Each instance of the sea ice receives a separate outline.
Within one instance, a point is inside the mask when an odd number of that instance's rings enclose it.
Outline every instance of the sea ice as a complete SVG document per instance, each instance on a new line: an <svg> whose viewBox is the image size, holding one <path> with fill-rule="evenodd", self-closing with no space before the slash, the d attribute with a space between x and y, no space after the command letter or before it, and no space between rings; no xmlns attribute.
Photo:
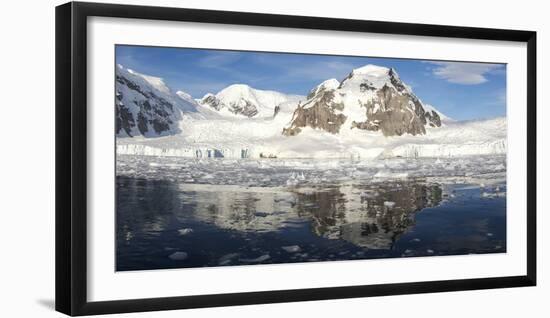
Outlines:
<svg viewBox="0 0 550 318"><path fill-rule="evenodd" d="M384 204L384 206L391 208L395 206L396 203L392 201L385 201Z"/></svg>
<svg viewBox="0 0 550 318"><path fill-rule="evenodd" d="M368 181L375 183L379 182L413 180L419 178L429 178L428 181L443 184L474 184L491 187L500 186L498 195L486 193L484 197L505 196L505 189L506 171L494 170L506 158L501 155L464 157L460 158L460 168L444 169L440 166L459 159L438 159L443 162L436 165L437 158L420 158L416 159L402 158L369 160L323 159L265 159L261 160L251 159L204 159L123 155L117 155L117 176L157 180L160 178L182 184L230 185L245 187L318 187L319 185L342 184L347 182ZM363 189L360 196L368 199L372 196L376 196L372 189ZM355 170L353 175L341 172ZM153 171L149 163L155 163Z"/></svg>
<svg viewBox="0 0 550 318"><path fill-rule="evenodd" d="M169 256L170 259L179 261L184 260L188 258L188 254L185 252L178 251L170 255Z"/></svg>
<svg viewBox="0 0 550 318"><path fill-rule="evenodd" d="M291 245L293 246L282 246L281 248L287 252L289 253L293 253L300 252L301 250L300 246L296 245Z"/></svg>
<svg viewBox="0 0 550 318"><path fill-rule="evenodd" d="M404 172L394 172L381 170L375 174L374 177L374 178L385 179L403 179L408 177L408 173Z"/></svg>
<svg viewBox="0 0 550 318"><path fill-rule="evenodd" d="M268 254L264 254L256 258L250 259L239 259L239 261L247 263L258 263L263 262L271 258L272 257Z"/></svg>
<svg viewBox="0 0 550 318"><path fill-rule="evenodd" d="M184 228L179 230L178 229L179 234L183 236L186 235L191 234L193 231L193 229L189 228Z"/></svg>
<svg viewBox="0 0 550 318"><path fill-rule="evenodd" d="M234 259L240 255L239 253L230 253L223 256L218 260L218 264L221 265L226 265L232 262L233 260Z"/></svg>

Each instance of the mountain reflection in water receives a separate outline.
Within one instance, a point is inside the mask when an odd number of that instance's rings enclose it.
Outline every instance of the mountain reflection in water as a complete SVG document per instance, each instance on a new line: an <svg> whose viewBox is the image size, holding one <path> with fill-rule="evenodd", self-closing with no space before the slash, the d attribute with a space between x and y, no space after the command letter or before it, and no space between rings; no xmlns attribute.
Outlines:
<svg viewBox="0 0 550 318"><path fill-rule="evenodd" d="M458 221L449 213L463 202L473 202L471 197L460 201L460 191L456 192L457 197L450 202L439 184L411 180L407 181L333 185L325 187L248 187L224 185L189 184L118 176L117 181L117 270L127 270L248 264L357 259L422 255L440 255L495 252L505 252L505 230L501 210L504 199L483 200L477 196L474 203L486 206L492 212L482 216L472 229L479 229L475 233L454 228ZM448 205L447 217L439 212L429 219L436 220L442 226L435 232L428 227L422 227L426 232L411 233L404 241L400 239L414 229L420 210ZM446 234L462 237L446 241ZM486 236L487 227L494 227L490 236ZM483 239L472 246L470 240L479 240L480 235ZM466 190L463 195L470 196L472 190ZM178 259L170 256L186 254ZM413 247L417 247L419 252L415 254ZM462 241L460 247L453 243ZM468 218L473 223L477 218Z"/></svg>

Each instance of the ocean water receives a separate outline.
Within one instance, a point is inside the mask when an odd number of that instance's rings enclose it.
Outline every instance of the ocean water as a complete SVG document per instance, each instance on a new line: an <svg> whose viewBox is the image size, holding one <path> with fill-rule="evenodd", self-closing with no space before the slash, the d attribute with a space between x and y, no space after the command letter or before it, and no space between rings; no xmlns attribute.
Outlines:
<svg viewBox="0 0 550 318"><path fill-rule="evenodd" d="M506 253L506 202L505 157L453 159L403 160L318 162L309 160L259 160L251 161L203 160L130 156L119 156L117 163L116 192L116 271L327 261L495 253Z"/></svg>

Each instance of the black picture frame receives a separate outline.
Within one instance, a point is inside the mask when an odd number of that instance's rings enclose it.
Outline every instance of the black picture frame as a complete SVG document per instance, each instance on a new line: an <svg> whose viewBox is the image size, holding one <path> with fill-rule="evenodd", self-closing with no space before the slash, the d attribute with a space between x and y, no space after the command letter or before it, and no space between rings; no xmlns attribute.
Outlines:
<svg viewBox="0 0 550 318"><path fill-rule="evenodd" d="M56 7L56 217L56 310L69 315L84 315L210 307L300 301L468 290L528 286L536 286L536 32L526 31L373 21L219 11L160 7L71 2ZM87 18L91 16L243 25L376 33L387 34L524 42L527 46L527 162L527 254L527 274L522 276L434 281L357 286L253 292L92 302L87 301L87 128L86 107L87 97Z"/></svg>

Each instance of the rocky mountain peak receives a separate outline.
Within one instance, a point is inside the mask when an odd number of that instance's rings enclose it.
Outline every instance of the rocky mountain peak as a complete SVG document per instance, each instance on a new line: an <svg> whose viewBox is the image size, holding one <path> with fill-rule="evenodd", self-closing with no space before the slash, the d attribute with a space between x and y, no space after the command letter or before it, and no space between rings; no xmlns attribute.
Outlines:
<svg viewBox="0 0 550 318"><path fill-rule="evenodd" d="M370 64L352 70L351 74L356 75L365 75L377 77L385 76L389 75L389 73L393 70L390 68Z"/></svg>
<svg viewBox="0 0 550 318"><path fill-rule="evenodd" d="M346 120L346 116L341 113L344 109L344 105L337 96L338 85L338 81L329 80L322 83L312 90L308 96L306 102L298 105L293 115L290 126L283 129L283 134L289 136L294 136L299 134L304 127L310 127L316 129L322 129L334 134L338 133L342 125Z"/></svg>
<svg viewBox="0 0 550 318"><path fill-rule="evenodd" d="M321 90L329 90L338 88L340 84L339 81L333 78L325 81L320 84L310 91L307 96L307 99L309 99L316 95Z"/></svg>
<svg viewBox="0 0 550 318"><path fill-rule="evenodd" d="M139 135L147 137L154 137L177 134L181 132L179 123L185 115L197 118L204 117L196 101L188 94L182 91L173 92L165 83L162 78L143 74L125 68L121 65L117 65L115 76L116 97L115 102L115 126L117 137L131 137Z"/></svg>
<svg viewBox="0 0 550 318"><path fill-rule="evenodd" d="M369 64L351 71L347 77L343 80L339 88L354 90L358 88L362 91L380 89L385 85L392 86L401 92L410 90L401 80L396 70L395 69Z"/></svg>
<svg viewBox="0 0 550 318"><path fill-rule="evenodd" d="M141 135L149 137L164 135L177 132L179 131L177 123L181 116L177 105L170 96L170 92L162 80L162 79L137 73L119 66L116 70L115 124L116 134L120 136L130 136Z"/></svg>
<svg viewBox="0 0 550 318"><path fill-rule="evenodd" d="M331 81L332 85L321 84L311 91L306 101L296 109L292 120L288 126L283 129L283 135L293 136L299 134L304 126L324 130L334 134L338 133L343 129L357 129L382 132L384 136L399 136L405 134L417 135L426 133L425 126L436 127L441 126L441 118L436 110L425 111L423 104L406 84L400 78L395 69L369 64L351 71L347 77L337 86Z"/></svg>
<svg viewBox="0 0 550 318"><path fill-rule="evenodd" d="M127 72L133 75L140 77L146 81L146 82L157 90L163 93L168 94L170 93L170 89L166 84L162 78L143 74L137 72L131 69L126 69ZM123 66L119 65L119 69L123 69Z"/></svg>

